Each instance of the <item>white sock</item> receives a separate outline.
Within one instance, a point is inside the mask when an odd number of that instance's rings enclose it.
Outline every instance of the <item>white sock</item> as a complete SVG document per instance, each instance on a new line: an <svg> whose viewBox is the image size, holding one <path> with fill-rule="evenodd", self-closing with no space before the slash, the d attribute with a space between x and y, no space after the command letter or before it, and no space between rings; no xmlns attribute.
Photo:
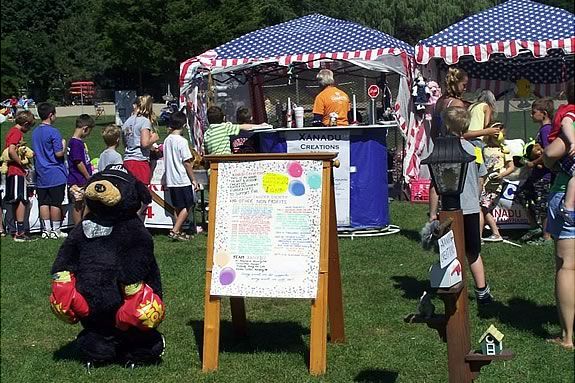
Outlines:
<svg viewBox="0 0 575 383"><path fill-rule="evenodd" d="M52 230L51 225L51 220L49 219L45 220L41 220L43 221L44 231L49 232Z"/></svg>
<svg viewBox="0 0 575 383"><path fill-rule="evenodd" d="M54 222L53 223L53 230L58 233L60 232L61 225L61 221L56 221Z"/></svg>

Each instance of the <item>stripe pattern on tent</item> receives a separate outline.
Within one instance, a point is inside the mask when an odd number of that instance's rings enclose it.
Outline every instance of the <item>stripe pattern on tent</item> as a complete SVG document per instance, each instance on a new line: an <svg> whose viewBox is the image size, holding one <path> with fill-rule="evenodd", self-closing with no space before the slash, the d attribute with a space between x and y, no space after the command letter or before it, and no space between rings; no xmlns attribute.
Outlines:
<svg viewBox="0 0 575 383"><path fill-rule="evenodd" d="M457 63L462 56L470 55L478 62L487 62L493 53L501 53L508 57L515 57L526 50L532 53L534 57L544 57L550 49L561 49L567 54L575 54L575 15L565 10L538 3L530 0L510 0L500 5L471 16L418 43L415 48L416 63L427 64L432 58L441 58L449 65Z"/></svg>

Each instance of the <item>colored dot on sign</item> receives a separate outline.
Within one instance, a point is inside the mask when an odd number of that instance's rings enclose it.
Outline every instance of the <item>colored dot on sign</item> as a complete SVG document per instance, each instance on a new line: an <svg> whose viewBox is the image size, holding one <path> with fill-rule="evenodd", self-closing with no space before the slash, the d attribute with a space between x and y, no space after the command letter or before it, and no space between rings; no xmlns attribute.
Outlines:
<svg viewBox="0 0 575 383"><path fill-rule="evenodd" d="M291 182L290 181L289 190L289 191L292 195L297 196L301 196L306 193L305 192L305 188L304 184L301 181L295 180Z"/></svg>
<svg viewBox="0 0 575 383"><path fill-rule="evenodd" d="M219 276L220 282L223 285L228 285L232 283L235 280L236 274L233 268L225 267L227 268L222 269Z"/></svg>
<svg viewBox="0 0 575 383"><path fill-rule="evenodd" d="M303 169L300 163L298 162L291 162L288 166L288 174L293 177L300 177L303 173Z"/></svg>
<svg viewBox="0 0 575 383"><path fill-rule="evenodd" d="M224 252L218 252L215 257L215 261L218 266L223 267L230 261L230 257L228 253Z"/></svg>
<svg viewBox="0 0 575 383"><path fill-rule="evenodd" d="M315 172L314 172L307 177L307 181L308 185L311 189L319 189L321 186L321 177L319 173Z"/></svg>

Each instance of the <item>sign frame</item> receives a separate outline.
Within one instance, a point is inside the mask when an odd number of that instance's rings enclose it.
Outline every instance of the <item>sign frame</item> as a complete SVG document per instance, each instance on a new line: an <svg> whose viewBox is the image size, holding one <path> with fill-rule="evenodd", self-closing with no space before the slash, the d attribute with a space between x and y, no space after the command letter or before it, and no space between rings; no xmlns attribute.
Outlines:
<svg viewBox="0 0 575 383"><path fill-rule="evenodd" d="M326 372L327 360L328 311L329 318L330 342L344 342L345 338L342 295L335 207L335 199L333 187L333 170L335 153L259 153L257 154L243 154L212 156L204 156L210 164L210 176L208 233L204 298L204 318L202 372L216 371L218 367L219 351L220 319L221 297L210 294L212 274L216 220L216 209L218 186L218 164L224 162L245 162L267 160L322 160L322 187L319 273L316 299L311 299L310 342L310 351L309 372L313 375L321 375ZM241 336L247 334L247 326L244 297L230 297L232 325L236 334Z"/></svg>

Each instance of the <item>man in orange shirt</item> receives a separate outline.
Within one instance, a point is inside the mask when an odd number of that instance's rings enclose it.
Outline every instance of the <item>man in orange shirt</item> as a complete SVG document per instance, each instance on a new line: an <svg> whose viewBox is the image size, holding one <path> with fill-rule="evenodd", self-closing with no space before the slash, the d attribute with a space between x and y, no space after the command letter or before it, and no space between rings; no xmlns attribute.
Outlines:
<svg viewBox="0 0 575 383"><path fill-rule="evenodd" d="M336 125L341 126L345 126L349 125L348 120L348 113L350 110L350 100L346 93L334 86L334 81L333 72L328 69L321 69L317 75L317 80L324 89L316 96L313 107L314 121L314 126L321 124L325 126L331 126Z"/></svg>

